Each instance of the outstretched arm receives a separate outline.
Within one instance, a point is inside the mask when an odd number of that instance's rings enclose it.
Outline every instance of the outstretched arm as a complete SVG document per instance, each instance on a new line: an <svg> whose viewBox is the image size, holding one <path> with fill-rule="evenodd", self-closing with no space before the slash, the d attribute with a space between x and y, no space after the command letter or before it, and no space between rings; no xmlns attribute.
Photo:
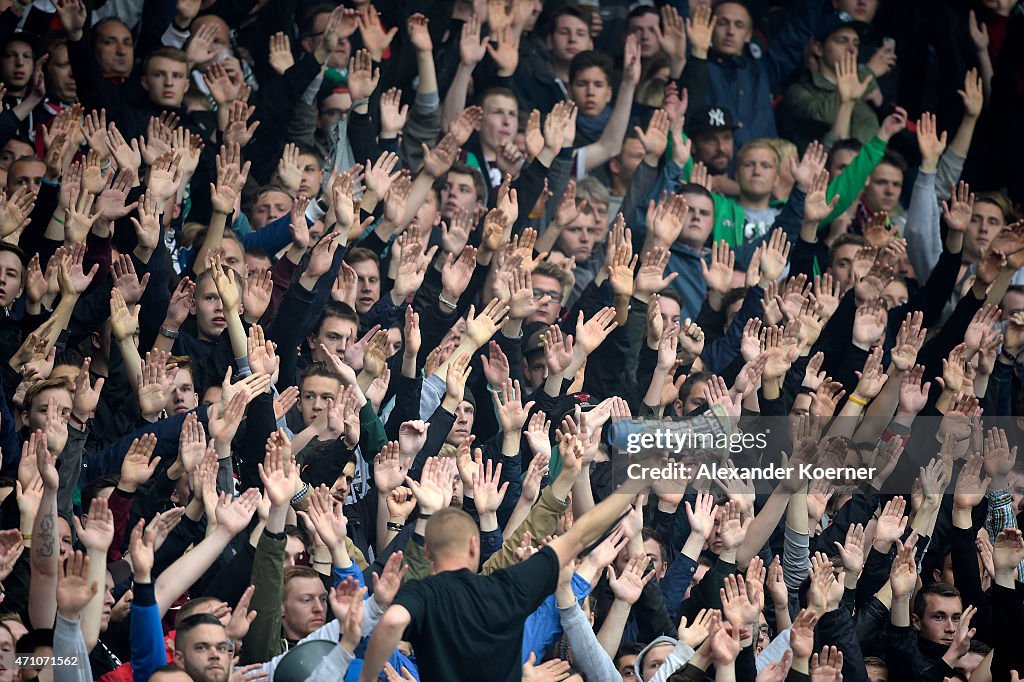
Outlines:
<svg viewBox="0 0 1024 682"><path fill-rule="evenodd" d="M587 146L585 156L585 169L588 173L592 170L604 164L621 151L628 124L636 87L640 76L640 50L638 42L633 35L626 40L623 76L612 113L607 125L598 141Z"/></svg>
<svg viewBox="0 0 1024 682"><path fill-rule="evenodd" d="M383 616L374 631L365 652L363 666L359 681L364 682L373 682L378 679L384 664L395 650L412 619L410 613L405 607L398 605L391 605Z"/></svg>

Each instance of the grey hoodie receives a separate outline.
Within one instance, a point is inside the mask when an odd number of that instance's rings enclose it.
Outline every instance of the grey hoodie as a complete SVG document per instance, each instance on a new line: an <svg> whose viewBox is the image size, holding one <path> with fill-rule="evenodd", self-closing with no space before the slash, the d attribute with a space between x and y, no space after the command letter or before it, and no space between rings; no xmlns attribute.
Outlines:
<svg viewBox="0 0 1024 682"><path fill-rule="evenodd" d="M666 636L659 636L646 646L638 655L634 666L637 677L645 682L664 682L674 673L686 665L695 652L691 647L673 638ZM644 659L653 648L662 644L670 644L675 647L658 670L650 679L643 678L642 672Z"/></svg>

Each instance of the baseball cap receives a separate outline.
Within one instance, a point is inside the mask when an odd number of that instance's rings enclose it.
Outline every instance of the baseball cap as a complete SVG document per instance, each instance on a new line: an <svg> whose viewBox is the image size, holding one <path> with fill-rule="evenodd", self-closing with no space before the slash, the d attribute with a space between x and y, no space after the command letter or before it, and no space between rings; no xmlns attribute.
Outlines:
<svg viewBox="0 0 1024 682"><path fill-rule="evenodd" d="M544 346L543 344L544 336L548 329L547 325L535 322L528 325L524 329L524 334L521 349L522 355L525 356L534 352L543 350Z"/></svg>
<svg viewBox="0 0 1024 682"><path fill-rule="evenodd" d="M727 129L732 130L739 127L731 111L727 107L712 105L706 105L696 109L694 113L687 115L687 133L691 138L701 133Z"/></svg>
<svg viewBox="0 0 1024 682"><path fill-rule="evenodd" d="M835 12L830 14L819 29L815 37L818 42L822 42L835 32L843 28L850 28L856 31L861 40L865 39L870 33L873 28L867 23L853 19L852 16L845 12Z"/></svg>

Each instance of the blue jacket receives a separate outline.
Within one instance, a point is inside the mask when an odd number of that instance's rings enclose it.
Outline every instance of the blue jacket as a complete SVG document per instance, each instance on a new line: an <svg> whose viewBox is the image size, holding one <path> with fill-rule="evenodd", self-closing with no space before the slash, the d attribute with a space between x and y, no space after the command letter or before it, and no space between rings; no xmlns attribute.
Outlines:
<svg viewBox="0 0 1024 682"><path fill-rule="evenodd" d="M770 58L756 59L748 53L740 56L726 56L711 50L706 60L690 56L684 71L683 81L697 99L693 104L725 107L731 111L740 127L734 131L735 147L737 151L746 143L755 139L777 137L774 114L772 108L773 91L779 80L779 75L773 67L774 62Z"/></svg>
<svg viewBox="0 0 1024 682"><path fill-rule="evenodd" d="M538 609L527 618L524 627L524 637L522 647L522 661L527 661L531 652L535 654L539 662L547 651L562 636L561 622L558 613L556 597L552 593ZM574 574L572 580L572 589L575 597L581 602L590 594L592 585L578 574Z"/></svg>
<svg viewBox="0 0 1024 682"><path fill-rule="evenodd" d="M155 597L155 587L153 583L134 583L135 595L131 608L130 630L131 652L131 663L134 679L138 682L147 682L154 671L168 663L159 609Z"/></svg>

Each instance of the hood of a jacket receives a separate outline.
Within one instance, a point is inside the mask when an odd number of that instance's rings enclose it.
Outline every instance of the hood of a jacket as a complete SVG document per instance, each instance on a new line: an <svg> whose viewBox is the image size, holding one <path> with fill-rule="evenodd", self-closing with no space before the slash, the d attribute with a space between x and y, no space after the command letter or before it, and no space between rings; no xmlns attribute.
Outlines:
<svg viewBox="0 0 1024 682"><path fill-rule="evenodd" d="M647 654L655 647L664 644L673 646L673 648L679 644L679 640L663 635L654 639L645 647L639 653L634 664L635 672L636 676L641 680L645 679L642 674L643 662Z"/></svg>

